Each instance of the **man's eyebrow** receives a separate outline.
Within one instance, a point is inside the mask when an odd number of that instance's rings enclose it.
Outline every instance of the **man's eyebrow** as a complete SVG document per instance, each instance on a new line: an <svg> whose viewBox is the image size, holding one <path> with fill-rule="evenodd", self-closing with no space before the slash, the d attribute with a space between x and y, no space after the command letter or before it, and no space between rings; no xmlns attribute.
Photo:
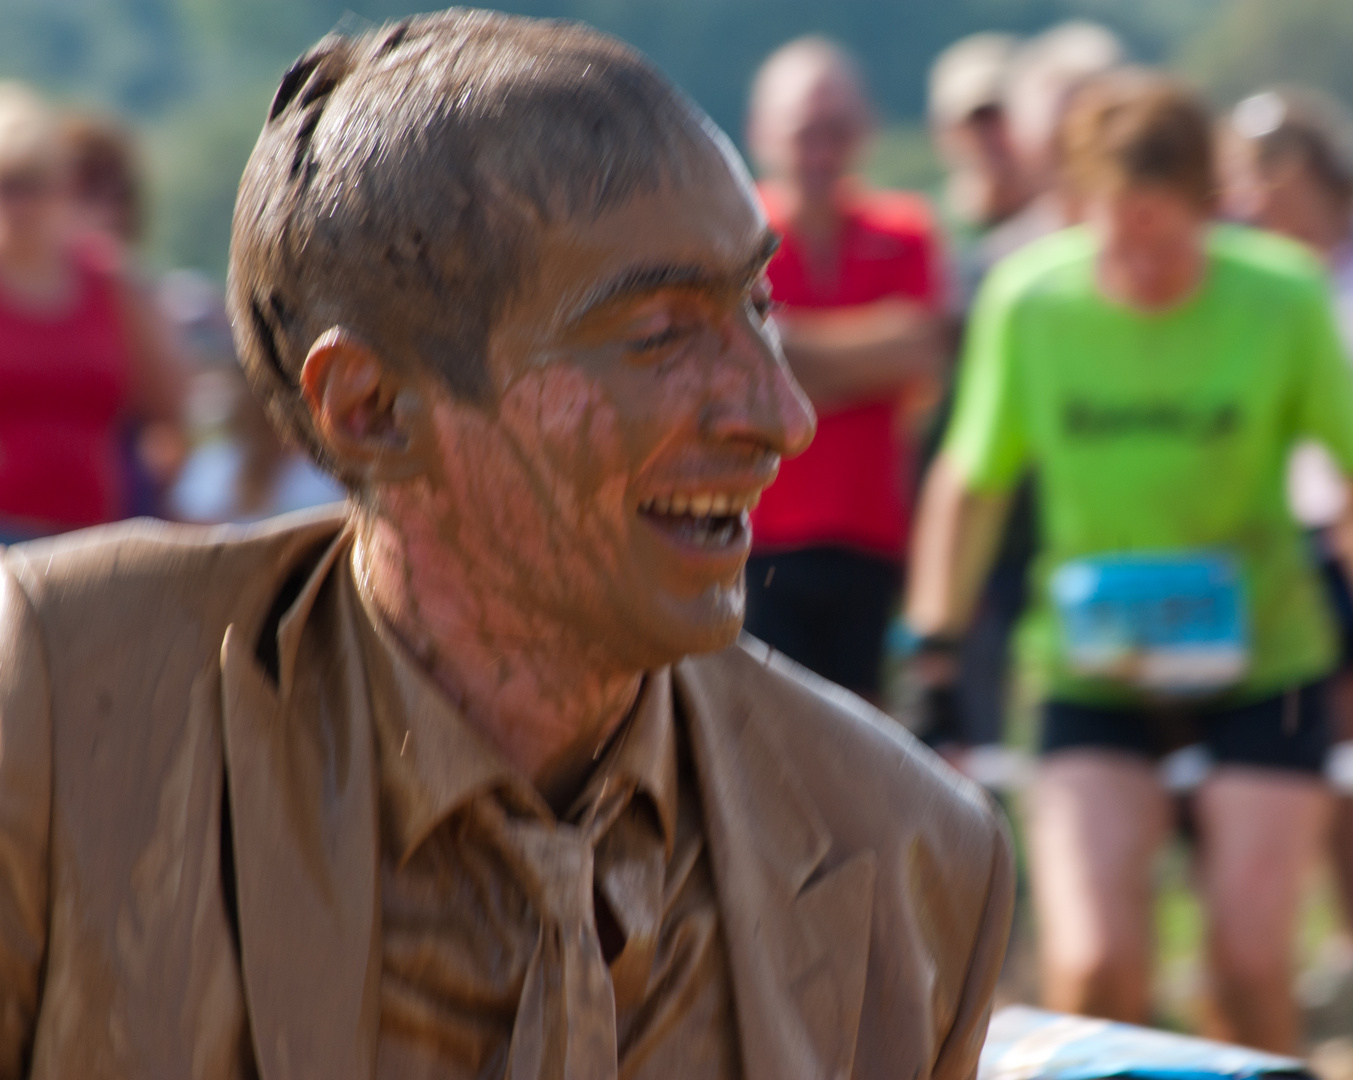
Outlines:
<svg viewBox="0 0 1353 1080"><path fill-rule="evenodd" d="M741 284L749 283L760 274L781 243L780 235L768 230L759 241L754 255L731 275L711 272L708 267L697 264L663 264L635 267L620 274L590 291L574 306L568 322L577 323L599 308L619 300L646 295L667 288L717 288L731 281Z"/></svg>

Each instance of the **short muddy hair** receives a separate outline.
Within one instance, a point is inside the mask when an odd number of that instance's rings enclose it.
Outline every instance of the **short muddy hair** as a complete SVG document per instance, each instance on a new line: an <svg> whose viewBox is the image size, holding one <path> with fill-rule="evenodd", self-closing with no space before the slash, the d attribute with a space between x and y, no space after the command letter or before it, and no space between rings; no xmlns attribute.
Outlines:
<svg viewBox="0 0 1353 1080"><path fill-rule="evenodd" d="M300 369L314 340L331 326L343 326L368 343L391 367L432 369L461 398L485 406L493 394L485 354L490 332L512 299L530 284L534 240L541 227L617 209L638 193L688 181L697 149L712 146L712 127L705 115L633 48L580 24L513 17L470 9L453 9L384 26L356 37L329 36L297 61L284 75L242 180L233 225L228 291L237 348L251 383L278 427L348 482L324 456L299 388Z"/></svg>
<svg viewBox="0 0 1353 1080"><path fill-rule="evenodd" d="M1171 190L1206 212L1214 207L1218 193L1210 113L1199 97L1176 79L1139 69L1129 69L1093 78L1075 92L1062 129L1062 155L1067 176L1075 192L1083 197L1133 186L1153 186Z"/></svg>

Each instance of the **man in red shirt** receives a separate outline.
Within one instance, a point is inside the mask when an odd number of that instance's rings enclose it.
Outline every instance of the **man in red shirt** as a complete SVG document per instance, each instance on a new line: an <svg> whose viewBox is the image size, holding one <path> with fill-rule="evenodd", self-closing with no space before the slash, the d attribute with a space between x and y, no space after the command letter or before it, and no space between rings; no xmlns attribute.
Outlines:
<svg viewBox="0 0 1353 1080"><path fill-rule="evenodd" d="M802 38L781 48L765 62L755 82L749 120L749 144L765 178L761 191L772 225L784 239L768 270L786 357L819 414L818 435L807 453L786 463L754 514L754 552L747 569L749 631L820 674L870 698L877 698L882 638L897 601L901 561L907 542L913 452L906 429L909 412L934 381L944 345L940 301L943 291L934 231L924 202L906 193L865 191L850 175L870 132L870 108L857 66L839 47L822 38Z"/></svg>

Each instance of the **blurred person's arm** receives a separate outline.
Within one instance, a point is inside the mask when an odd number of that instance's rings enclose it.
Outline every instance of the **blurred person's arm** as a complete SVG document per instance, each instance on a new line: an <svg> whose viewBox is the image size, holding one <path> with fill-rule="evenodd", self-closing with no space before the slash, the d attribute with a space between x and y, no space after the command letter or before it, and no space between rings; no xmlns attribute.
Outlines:
<svg viewBox="0 0 1353 1080"><path fill-rule="evenodd" d="M816 407L829 408L855 400L899 395L909 380L939 378L948 340L946 320L918 303L895 299L886 299L859 306L816 312L781 312L776 319L787 359L795 376Z"/></svg>
<svg viewBox="0 0 1353 1080"><path fill-rule="evenodd" d="M1019 366L1019 348L1012 329L1018 299L996 275L983 286L974 306L958 378L953 412L939 453L923 484L913 536L907 607L908 623L914 634L924 637L958 636L966 627L999 545L1014 490L1029 468L1030 451Z"/></svg>
<svg viewBox="0 0 1353 1080"><path fill-rule="evenodd" d="M131 408L136 418L145 422L167 422L177 424L181 422L186 389L184 365L180 359L182 351L171 327L156 306L153 298L140 283L124 280L122 294L133 380Z"/></svg>
<svg viewBox="0 0 1353 1080"><path fill-rule="evenodd" d="M984 493L971 490L947 454L941 453L928 473L921 494L914 533L905 621L914 634L923 638L956 638L964 632L975 608L998 549L1012 500L1010 492Z"/></svg>
<svg viewBox="0 0 1353 1080"><path fill-rule="evenodd" d="M1324 445L1343 474L1345 486L1344 506L1339 520L1328 529L1328 540L1348 580L1353 582L1353 375L1324 278L1317 275L1305 303L1295 311L1297 339L1294 357L1303 366L1296 369L1294 438L1309 437Z"/></svg>
<svg viewBox="0 0 1353 1080"><path fill-rule="evenodd" d="M958 380L954 409L941 449L923 484L914 531L904 619L917 647L912 670L922 689L921 717L933 746L958 738L956 688L959 643L969 623L998 550L1014 489L1029 467L1030 453L1013 315L1018 299L997 274L980 291L973 312Z"/></svg>
<svg viewBox="0 0 1353 1080"><path fill-rule="evenodd" d="M124 276L122 284L122 307L127 333L132 382L130 414L141 426L137 450L144 466L162 489L170 484L186 459L187 444L183 426L183 416L186 393L186 378L183 349L168 321L160 311L147 287L130 276Z"/></svg>
<svg viewBox="0 0 1353 1080"><path fill-rule="evenodd" d="M966 741L958 692L961 647L998 551L1013 499L1011 491L979 492L967 484L955 462L942 450L931 466L922 488L913 532L904 621L913 643L909 671L919 695L916 704L917 731L926 742L954 764Z"/></svg>

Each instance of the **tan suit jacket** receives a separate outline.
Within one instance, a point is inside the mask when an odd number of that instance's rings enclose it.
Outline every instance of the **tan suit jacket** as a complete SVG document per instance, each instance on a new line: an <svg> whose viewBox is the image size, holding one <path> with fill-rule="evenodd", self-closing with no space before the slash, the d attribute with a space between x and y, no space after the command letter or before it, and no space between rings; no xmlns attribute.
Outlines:
<svg viewBox="0 0 1353 1080"><path fill-rule="evenodd" d="M381 954L376 764L369 709L290 708L287 671L268 669L304 621L304 595L270 642L263 633L341 529L333 512L244 530L195 531L138 523L8 550L0 564L0 1078L222 1078L248 1075L252 1059L264 1080L370 1078L376 1045ZM1010 921L1013 881L1007 839L986 801L878 712L747 642L718 654L685 659L673 669L673 686L689 733L729 957L745 1073L752 1080L968 1078L974 1071ZM365 696L361 672L350 673L352 700Z"/></svg>

